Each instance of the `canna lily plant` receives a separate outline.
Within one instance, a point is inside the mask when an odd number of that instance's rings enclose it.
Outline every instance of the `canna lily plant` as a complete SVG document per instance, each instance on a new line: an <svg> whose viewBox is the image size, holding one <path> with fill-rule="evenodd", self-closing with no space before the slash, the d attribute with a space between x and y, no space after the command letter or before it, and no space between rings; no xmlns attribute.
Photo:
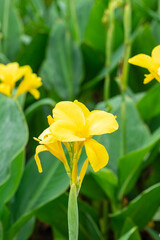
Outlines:
<svg viewBox="0 0 160 240"><path fill-rule="evenodd" d="M139 54L131 58L130 58L128 62L135 65L148 69L149 73L150 72L149 74L145 74L144 84L146 84L153 80L155 78L159 83L160 81L160 45L157 45L152 51L151 56L149 56L145 54Z"/></svg>
<svg viewBox="0 0 160 240"><path fill-rule="evenodd" d="M106 148L91 137L95 135L99 135L108 133L112 133L118 129L118 124L115 116L110 113L103 111L95 110L90 112L87 107L83 104L75 100L74 102L68 101L64 101L57 104L53 110L53 117L49 115L48 118L49 127L43 131L41 135L37 138L35 138L39 143L36 149L35 158L38 168L39 172L42 172L42 168L40 160L38 154L44 151L49 151L57 158L63 163L67 173L70 179L70 191L68 209L69 240L74 240L78 239L78 221L77 198L79 191L89 163L89 161L94 171L96 172L102 168L107 165L109 158ZM77 165L84 145L87 157L78 176L78 167ZM68 162L63 149L62 145L64 145L68 151L70 159L69 164Z"/></svg>
<svg viewBox="0 0 160 240"><path fill-rule="evenodd" d="M42 85L41 78L36 75L37 74L32 73L32 71L31 67L27 65L25 66L20 67L18 63L17 62L11 63L10 63L6 65L2 64L0 64L0 92L8 96L9 97L11 97L15 94L13 93L16 86L16 84L21 78L22 80L19 85L17 91L15 95L15 98L22 94L26 92L30 92L36 99L38 99L40 95L38 90L36 89L38 88Z"/></svg>

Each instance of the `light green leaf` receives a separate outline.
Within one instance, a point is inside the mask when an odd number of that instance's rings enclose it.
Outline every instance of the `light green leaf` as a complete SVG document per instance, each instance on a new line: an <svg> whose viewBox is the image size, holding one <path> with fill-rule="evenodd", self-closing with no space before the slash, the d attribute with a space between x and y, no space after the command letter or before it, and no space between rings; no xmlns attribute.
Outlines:
<svg viewBox="0 0 160 240"><path fill-rule="evenodd" d="M15 100L6 96L2 94L0 94L0 143L1 141L0 148L0 185L1 185L6 182L9 178L10 174L10 165L12 162L17 156L24 148L27 142L28 136L28 131L25 119L23 114L20 108Z"/></svg>
<svg viewBox="0 0 160 240"><path fill-rule="evenodd" d="M51 32L48 46L46 59L43 64L41 70L41 74L44 86L49 90L55 89L62 99L74 99L77 94L78 94L80 86L83 76L83 68L81 52L79 48L73 41L69 33L66 28L65 24L61 21L57 21L54 25Z"/></svg>

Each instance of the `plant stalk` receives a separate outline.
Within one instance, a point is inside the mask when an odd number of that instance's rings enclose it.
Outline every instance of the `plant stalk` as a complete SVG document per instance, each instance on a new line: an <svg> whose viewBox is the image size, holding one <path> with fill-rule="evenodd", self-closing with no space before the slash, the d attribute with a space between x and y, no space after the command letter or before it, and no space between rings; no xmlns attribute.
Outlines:
<svg viewBox="0 0 160 240"><path fill-rule="evenodd" d="M106 11L107 16L106 17L106 41L105 54L106 58L105 61L105 65L106 67L110 67L111 63L112 49L113 45L114 27L114 14L115 6L111 1L109 7L108 11ZM106 101L106 105L109 106L109 105L108 101L110 96L110 75L108 72L105 77L104 86L104 100Z"/></svg>
<svg viewBox="0 0 160 240"><path fill-rule="evenodd" d="M125 48L123 65L121 79L121 91L122 99L121 112L122 128L123 134L123 138L122 145L123 143L122 150L122 155L125 155L126 153L126 111L125 92L128 85L128 73L129 67L128 60L130 56L131 46L131 39L130 41L131 35L131 5L130 0L126 0L126 2L124 8L124 42Z"/></svg>
<svg viewBox="0 0 160 240"><path fill-rule="evenodd" d="M78 211L77 196L77 192L76 185L73 183L71 186L70 192L69 194L68 211L68 222L69 236L69 240L78 240L78 228L79 222Z"/></svg>

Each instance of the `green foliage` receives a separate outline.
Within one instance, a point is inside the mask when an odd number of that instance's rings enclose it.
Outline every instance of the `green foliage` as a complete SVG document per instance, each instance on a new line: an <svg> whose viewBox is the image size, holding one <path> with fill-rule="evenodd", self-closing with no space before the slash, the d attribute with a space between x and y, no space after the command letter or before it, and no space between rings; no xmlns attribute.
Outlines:
<svg viewBox="0 0 160 240"><path fill-rule="evenodd" d="M10 172L10 166L14 159L21 153L25 146L28 138L28 131L25 119L23 114L18 103L12 99L1 94L0 97L0 117L1 115L0 122L0 132L1 132L0 136L1 146L0 144L1 160L1 166L2 166L0 171L0 186L8 180L11 174L12 170ZM17 175L21 174L18 171L22 172L23 164L23 156L16 159L17 162L18 160L21 167L17 170ZM14 168L16 168L15 167L13 163L11 168Z"/></svg>

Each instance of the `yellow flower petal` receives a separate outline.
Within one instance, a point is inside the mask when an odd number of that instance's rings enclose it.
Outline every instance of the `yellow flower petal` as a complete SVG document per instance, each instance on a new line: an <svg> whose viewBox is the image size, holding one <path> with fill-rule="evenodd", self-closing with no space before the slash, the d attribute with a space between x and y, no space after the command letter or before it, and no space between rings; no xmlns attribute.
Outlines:
<svg viewBox="0 0 160 240"><path fill-rule="evenodd" d="M76 100L73 102L80 107L83 112L83 113L86 119L86 117L89 117L87 116L91 113L90 112L86 106L82 103Z"/></svg>
<svg viewBox="0 0 160 240"><path fill-rule="evenodd" d="M36 152L34 157L37 165L38 166L38 170L41 174L42 171L42 168L40 160L38 155L39 153L44 151L48 151L48 149L43 145L38 145L36 148Z"/></svg>
<svg viewBox="0 0 160 240"><path fill-rule="evenodd" d="M50 130L52 134L55 138L56 139L59 141L66 142L83 141L86 139L82 137L79 137L76 131L77 131L77 127L75 125L74 126L70 120L69 122L62 120L58 120L60 121L56 121L50 126Z"/></svg>
<svg viewBox="0 0 160 240"><path fill-rule="evenodd" d="M149 69L151 66L152 65L154 65L154 63L151 57L147 55L143 54L139 54L129 59L128 62L135 65Z"/></svg>
<svg viewBox="0 0 160 240"><path fill-rule="evenodd" d="M51 134L50 129L48 128L46 129L42 132L38 138L38 139L42 140L50 134Z"/></svg>
<svg viewBox="0 0 160 240"><path fill-rule="evenodd" d="M159 64L160 64L160 45L156 46L152 51L152 57L155 62Z"/></svg>
<svg viewBox="0 0 160 240"><path fill-rule="evenodd" d="M32 89L28 91L33 95L35 99L39 99L40 95L40 92L36 89Z"/></svg>
<svg viewBox="0 0 160 240"><path fill-rule="evenodd" d="M155 77L151 74L145 74L145 78L143 83L146 84L153 80L154 78Z"/></svg>
<svg viewBox="0 0 160 240"><path fill-rule="evenodd" d="M29 91L36 99L39 98L39 91L35 89L38 88L42 85L41 78L39 77L37 77L37 75L33 73L30 73L29 70L20 84L17 91L16 96L17 97L22 94Z"/></svg>
<svg viewBox="0 0 160 240"><path fill-rule="evenodd" d="M88 158L87 158L83 165L81 170L80 173L79 178L80 176L80 185L81 185L87 170L88 164L89 163Z"/></svg>
<svg viewBox="0 0 160 240"><path fill-rule="evenodd" d="M48 115L47 117L49 126L54 122L54 120L51 115Z"/></svg>
<svg viewBox="0 0 160 240"><path fill-rule="evenodd" d="M45 145L48 150L58 159L66 166L68 165L67 159L66 159L63 148L61 144L61 142L57 141L53 142L55 143L47 144Z"/></svg>
<svg viewBox="0 0 160 240"><path fill-rule="evenodd" d="M11 89L10 85L4 83L0 83L0 93L2 93L10 97L11 95Z"/></svg>
<svg viewBox="0 0 160 240"><path fill-rule="evenodd" d="M28 65L20 67L19 67L16 72L14 78L14 80L15 82L22 78L26 73L31 72L32 72L32 70L30 66Z"/></svg>
<svg viewBox="0 0 160 240"><path fill-rule="evenodd" d="M89 135L99 135L107 133L111 133L117 130L118 128L119 127L114 115L110 113L108 113L104 111L103 111L96 110L92 111L87 119L87 123L89 131Z"/></svg>
<svg viewBox="0 0 160 240"><path fill-rule="evenodd" d="M82 130L84 128L85 122L85 118L83 112L80 107L76 104L72 102L68 101L63 101L59 103L58 103L53 110L53 117L55 121L62 120L69 122L80 130Z"/></svg>
<svg viewBox="0 0 160 240"><path fill-rule="evenodd" d="M38 155L40 152L47 151L51 152L54 156L58 159L67 167L68 167L68 163L63 150L62 146L60 142L57 141L51 144L41 145L39 145L37 146L35 155L34 157L38 167L39 172L42 172L42 168L40 160Z"/></svg>
<svg viewBox="0 0 160 240"><path fill-rule="evenodd" d="M107 165L109 158L108 154L104 146L99 143L96 140L92 139L91 139L87 141L86 140L85 145L86 153L89 161L94 171L96 172L102 168Z"/></svg>

